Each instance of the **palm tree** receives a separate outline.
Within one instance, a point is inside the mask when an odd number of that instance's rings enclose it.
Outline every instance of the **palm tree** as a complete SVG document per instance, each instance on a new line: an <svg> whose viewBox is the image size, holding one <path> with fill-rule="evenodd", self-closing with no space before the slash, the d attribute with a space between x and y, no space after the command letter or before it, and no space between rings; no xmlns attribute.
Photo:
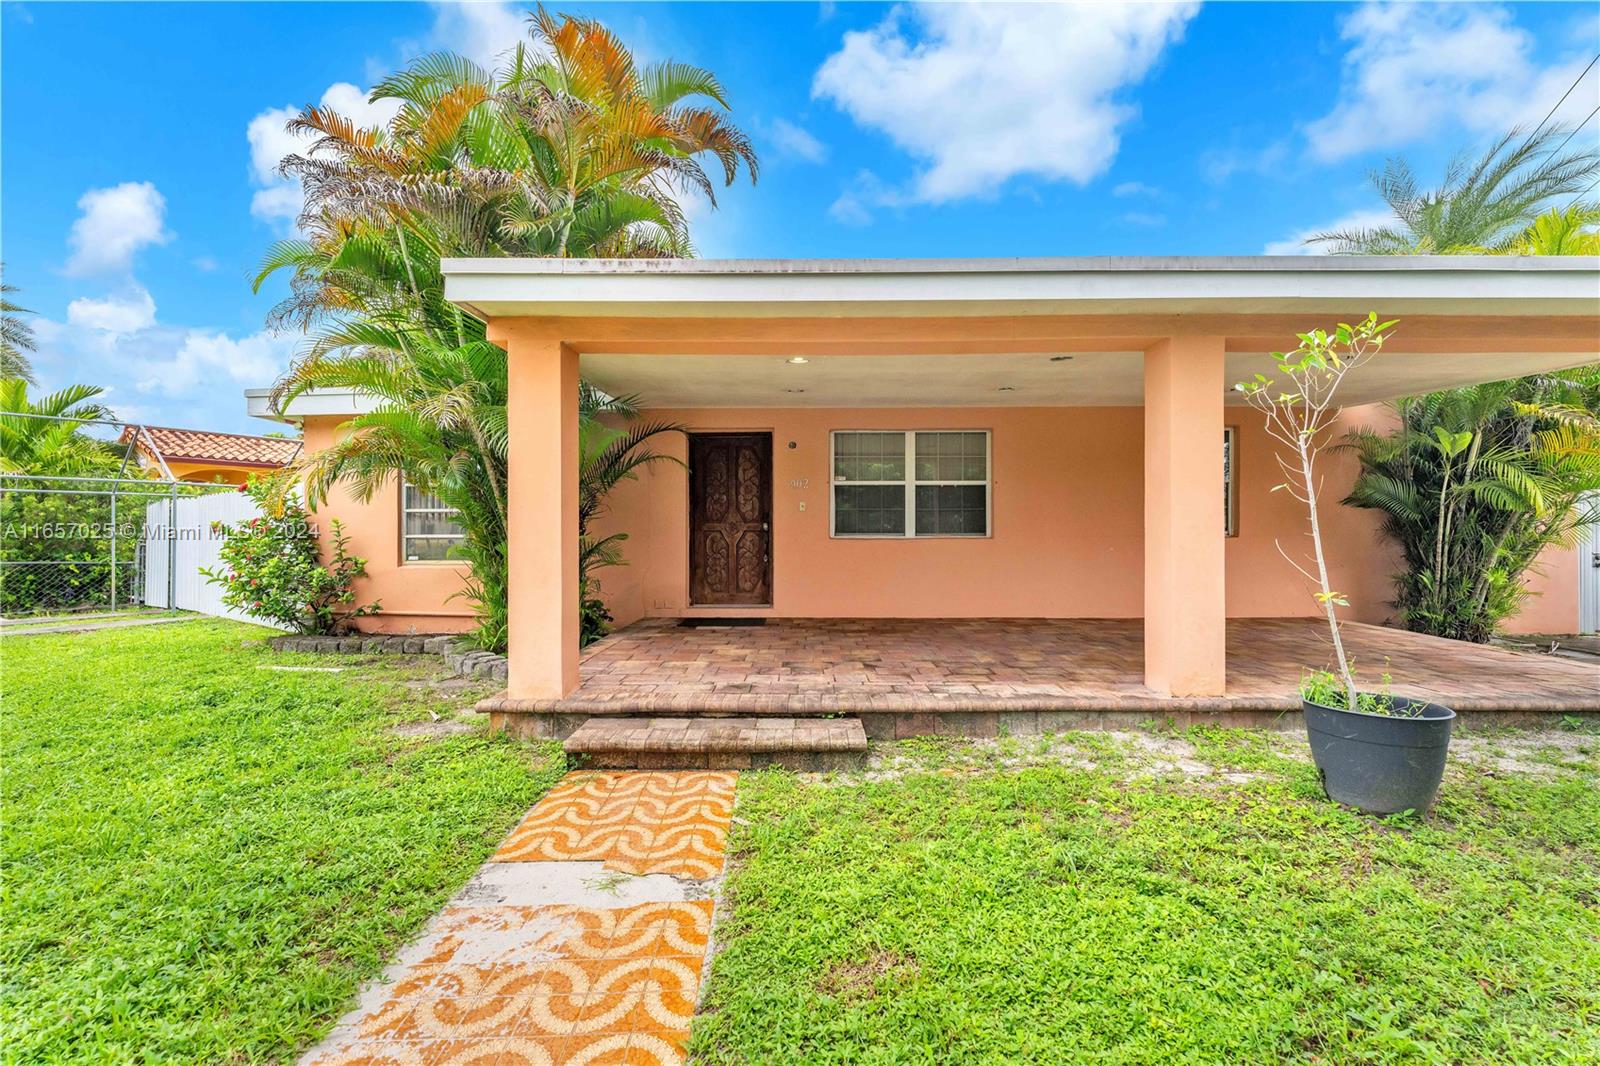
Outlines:
<svg viewBox="0 0 1600 1066"><path fill-rule="evenodd" d="M28 354L38 351L31 325L20 316L36 313L15 303L10 295L18 291L17 287L0 280L0 378L21 380L29 384L36 384ZM0 276L5 266L0 262Z"/></svg>
<svg viewBox="0 0 1600 1066"><path fill-rule="evenodd" d="M281 407L308 390L324 387L356 388L377 400L377 407L346 422L341 440L327 449L302 455L279 482L280 492L303 480L311 507L324 503L335 485L346 481L357 498L366 501L399 478L455 509L464 537L457 554L471 565L472 575L466 593L478 616L477 640L484 648L503 649L506 636L506 472L507 468L506 351L481 339L453 347L422 336L385 338L372 326L370 346L299 363L276 387L274 399Z"/></svg>
<svg viewBox="0 0 1600 1066"><path fill-rule="evenodd" d="M758 165L748 138L727 120L725 93L711 73L679 62L639 67L623 44L598 22L539 11L530 16L534 47L518 46L503 67L491 73L456 54L425 56L376 87L373 98L398 101L400 111L383 129L362 129L339 113L309 107L289 125L315 138L305 153L284 159L281 170L299 178L307 196L298 238L269 249L255 284L288 270L292 294L272 312L271 323L314 333L307 355L278 386L280 404L312 387L355 388L379 397L380 409L352 420L344 442L299 464L315 499L325 497L334 481L349 480L364 497L398 473L460 511L482 647L503 648L506 629L505 354L484 341L483 325L444 299L440 259L455 256L685 256L693 253L678 197L693 189L715 201L715 188L700 159L713 158L730 185L742 166L754 181ZM594 421L599 409L584 411L585 497L583 572L620 561L620 536L589 540L587 519L598 512L605 491L655 456L643 442L670 426L618 431ZM593 604L585 613L587 637L604 630Z"/></svg>
<svg viewBox="0 0 1600 1066"><path fill-rule="evenodd" d="M1386 532L1400 548L1407 568L1398 576L1395 605L1406 628L1458 639L1486 641L1525 598L1524 578L1542 551L1553 545L1570 545L1578 528L1600 521L1600 513L1584 503L1585 495L1600 488L1600 374L1598 367L1443 391L1399 401L1400 426L1390 433L1358 432L1346 440L1361 462L1361 473L1345 503L1382 512Z"/></svg>
<svg viewBox="0 0 1600 1066"><path fill-rule="evenodd" d="M747 136L724 117L725 94L713 74L674 61L639 68L623 44L599 22L539 11L529 17L538 50L519 44L503 68L490 73L465 58L447 53L422 57L375 87L372 98L399 102L398 115L383 129L362 129L334 111L308 107L289 127L314 138L306 153L285 158L282 170L299 178L306 193L301 239L282 242L269 251L255 284L280 270L290 270L292 295L272 312L276 324L306 327L331 319L311 353L364 342L342 328L352 319L374 319L459 343L481 336L481 327L445 301L438 259L453 256L661 257L693 254L678 197L693 189L715 201L715 189L699 158L713 156L731 185L742 164L755 179L758 164Z"/></svg>
<svg viewBox="0 0 1600 1066"><path fill-rule="evenodd" d="M1550 127L1524 137L1521 130L1513 130L1474 161L1460 155L1448 166L1443 183L1436 189L1423 191L1409 165L1401 158L1390 159L1382 172L1372 174L1373 185L1396 217L1393 225L1332 231L1309 237L1307 244L1322 244L1335 254L1479 254L1512 252L1552 201L1577 194L1600 176L1600 154L1591 149L1562 153L1569 130Z"/></svg>
<svg viewBox="0 0 1600 1066"><path fill-rule="evenodd" d="M105 442L81 433L83 426L107 418L108 409L94 400L105 391L97 386L73 385L31 401L28 395L28 382L18 376L0 380L0 473L41 477L65 477L101 474L117 469L120 454Z"/></svg>
<svg viewBox="0 0 1600 1066"><path fill-rule="evenodd" d="M395 338L389 344L302 362L279 384L275 398L281 406L308 390L329 385L358 388L378 402L374 410L350 419L338 444L301 457L277 484L280 493L303 481L312 507L324 502L335 485L347 482L358 499L367 501L398 477L456 510L463 537L455 556L469 562L473 573L466 593L478 617L477 641L483 648L504 650L507 631L506 598L507 354L484 340L453 347L415 338L405 342L405 355L397 355L402 340ZM601 420L605 414L631 420L637 413L629 399L611 399L586 386L581 393L579 505L580 567L585 643L605 633L604 608L589 592L593 570L622 563L620 548L625 532L595 539L589 525L603 510L606 493L645 465L667 459L648 446L655 437L682 429L671 423L650 422L618 428Z"/></svg>

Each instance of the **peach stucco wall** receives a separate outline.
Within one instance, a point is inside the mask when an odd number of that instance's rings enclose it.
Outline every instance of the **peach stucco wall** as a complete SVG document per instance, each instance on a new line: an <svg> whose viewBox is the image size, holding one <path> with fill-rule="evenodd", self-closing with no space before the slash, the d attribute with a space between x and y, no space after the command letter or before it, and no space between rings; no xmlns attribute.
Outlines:
<svg viewBox="0 0 1600 1066"><path fill-rule="evenodd" d="M774 605L748 613L787 616L940 617L1139 617L1143 609L1143 417L1141 408L1078 408L758 410L650 410L649 415L704 430L758 430L774 432ZM993 434L992 536L984 539L834 539L829 536L829 430L853 428L989 429ZM1239 535L1225 542L1228 616L1306 615L1317 612L1308 584L1279 555L1273 541L1304 552L1303 521L1292 498L1271 489L1281 481L1258 415L1229 408L1224 421L1239 427ZM659 464L615 492L601 531L628 531L627 566L603 571L603 591L620 624L645 615L678 615L694 610L687 603L687 484L681 466ZM1351 618L1381 622L1387 617L1388 577L1396 562L1379 543L1375 515L1331 506L1323 516L1331 544L1333 584L1352 599ZM1330 490L1343 489L1354 467L1347 456L1331 456L1325 467ZM1346 414L1350 426L1382 416L1382 409L1360 409ZM686 452L682 437L660 448L682 459ZM1218 438L1217 519L1223 520ZM726 615L735 608L702 609Z"/></svg>
<svg viewBox="0 0 1600 1066"><path fill-rule="evenodd" d="M1143 609L1143 413L1140 407L1051 408L650 410L647 415L700 429L771 431L774 439L773 608L700 608L714 614L891 617L1139 617ZM829 536L829 430L850 429L989 429L993 447L992 536L984 539L834 539ZM1259 416L1246 409L1227 408L1223 421L1238 428L1238 535L1225 543L1226 613L1231 617L1316 614L1309 584L1280 556L1275 541L1291 552L1308 551L1302 510L1288 493L1271 491L1283 478ZM687 484L684 468L662 462L615 490L598 532L627 531L626 565L600 572L601 590L620 625L647 615L689 614ZM362 623L368 630L434 632L467 629L472 617L465 601L447 598L462 587L463 566L401 562L398 491L391 486L363 505L339 490L318 517L342 519L355 553L369 560L362 599L382 598L383 614ZM1396 555L1379 537L1376 515L1337 505L1355 472L1352 456L1327 453L1324 519L1334 586L1351 599L1350 619L1386 622ZM1529 584L1536 594L1507 628L1514 632L1571 632L1577 625L1577 553L1570 551L1549 554ZM331 444L340 418L306 418L305 435L308 451ZM1386 407L1346 411L1339 429L1386 423ZM659 449L682 460L687 454L683 437L666 437ZM1218 520L1222 518L1219 439Z"/></svg>
<svg viewBox="0 0 1600 1066"><path fill-rule="evenodd" d="M400 529L400 503L398 485L390 485L379 491L371 501L362 504L343 489L337 489L316 515L325 542L331 534L330 522L336 518L342 523L352 554L366 559L367 577L357 584L358 603L381 600L381 613L358 622L363 632L430 633L463 631L472 625L472 610L462 597L449 598L463 587L465 563L407 563L402 560ZM334 443L342 417L308 417L304 421L305 449L311 453Z"/></svg>

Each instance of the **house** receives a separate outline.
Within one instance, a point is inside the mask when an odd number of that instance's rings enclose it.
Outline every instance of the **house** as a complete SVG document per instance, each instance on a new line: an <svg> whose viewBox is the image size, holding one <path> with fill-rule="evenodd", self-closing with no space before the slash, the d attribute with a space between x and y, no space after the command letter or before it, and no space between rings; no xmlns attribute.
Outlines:
<svg viewBox="0 0 1600 1066"><path fill-rule="evenodd" d="M1376 313L1402 322L1382 356L1349 380L1343 426L1381 423L1385 402L1403 395L1588 363L1600 352L1600 264L1596 260L1455 256L752 261L446 260L447 297L482 320L510 355L510 639L508 692L488 706L502 715L816 708L832 700L884 700L914 714L929 669L945 706L1281 708L1305 667L1323 663L1311 588L1279 554L1305 546L1303 510L1284 492L1260 417L1231 392L1306 329ZM628 533L627 566L603 572L603 595L620 625L639 623L579 658L576 556L577 391L579 376L689 430L669 446L684 465L660 464L614 494L607 522ZM373 626L430 631L465 625L460 566L444 557L450 522L435 502L399 486L365 506L334 502L385 606ZM1335 587L1349 596L1351 621L1383 623L1396 564L1370 513L1336 505L1355 472L1349 456L1328 455L1323 515ZM1453 643L1371 628L1356 653L1377 670L1426 663L1436 681L1464 683ZM1569 551L1550 558L1519 628L1558 633L1577 628L1577 555ZM251 412L301 421L308 449L329 441L362 398L316 393L276 416L254 391ZM1600 678L1569 673L1530 680L1523 706L1571 694L1600 703ZM765 629L724 630L702 645L676 619L781 619ZM1455 692L1462 707L1497 687L1484 675L1481 693ZM1052 663L1052 677L1028 675L1028 663ZM969 662L966 680L938 663Z"/></svg>
<svg viewBox="0 0 1600 1066"><path fill-rule="evenodd" d="M129 425L122 432L118 443L132 446L140 466L177 480L244 485L251 475L285 467L300 453L300 440L278 437L255 436L169 427Z"/></svg>

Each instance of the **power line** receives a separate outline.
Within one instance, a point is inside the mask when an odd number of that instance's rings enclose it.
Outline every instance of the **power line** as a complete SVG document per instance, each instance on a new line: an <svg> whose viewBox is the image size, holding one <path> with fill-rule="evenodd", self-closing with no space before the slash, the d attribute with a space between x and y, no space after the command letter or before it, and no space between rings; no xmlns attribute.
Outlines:
<svg viewBox="0 0 1600 1066"><path fill-rule="evenodd" d="M1555 150L1552 155L1558 157L1561 151L1577 132L1584 128L1595 115L1600 112L1600 105L1597 105L1595 109L1591 111L1587 117L1574 128Z"/></svg>
<svg viewBox="0 0 1600 1066"><path fill-rule="evenodd" d="M1577 77L1567 90L1525 140L1518 150L1519 152L1529 144L1570 95L1571 93L1595 65L1600 62L1600 53L1597 54Z"/></svg>

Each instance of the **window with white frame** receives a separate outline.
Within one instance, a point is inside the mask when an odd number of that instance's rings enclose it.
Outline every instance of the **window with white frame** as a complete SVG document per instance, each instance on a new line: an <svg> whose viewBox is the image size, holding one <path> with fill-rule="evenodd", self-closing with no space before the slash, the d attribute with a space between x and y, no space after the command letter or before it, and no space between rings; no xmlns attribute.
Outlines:
<svg viewBox="0 0 1600 1066"><path fill-rule="evenodd" d="M457 520L457 511L443 503L437 496L425 493L406 482L402 487L402 559L406 562L434 562L447 560L451 549L463 539L464 535Z"/></svg>
<svg viewBox="0 0 1600 1066"><path fill-rule="evenodd" d="M1235 427L1224 427L1223 453L1224 451L1223 466L1225 522L1225 536L1230 537L1238 536L1238 509L1236 488L1237 472L1237 460L1236 447L1237 431Z"/></svg>
<svg viewBox="0 0 1600 1066"><path fill-rule="evenodd" d="M832 532L835 537L983 537L990 534L990 433L982 430L952 431L835 431L832 435Z"/></svg>

